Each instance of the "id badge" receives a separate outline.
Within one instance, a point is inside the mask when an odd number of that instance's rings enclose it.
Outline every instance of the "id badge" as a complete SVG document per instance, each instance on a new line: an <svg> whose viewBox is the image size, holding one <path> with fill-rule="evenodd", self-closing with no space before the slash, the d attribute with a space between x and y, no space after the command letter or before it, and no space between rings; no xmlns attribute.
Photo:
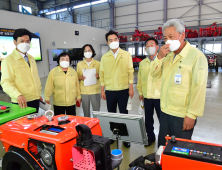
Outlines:
<svg viewBox="0 0 222 170"><path fill-rule="evenodd" d="M182 75L180 74L175 74L175 79L174 83L177 84L181 84L182 79Z"/></svg>

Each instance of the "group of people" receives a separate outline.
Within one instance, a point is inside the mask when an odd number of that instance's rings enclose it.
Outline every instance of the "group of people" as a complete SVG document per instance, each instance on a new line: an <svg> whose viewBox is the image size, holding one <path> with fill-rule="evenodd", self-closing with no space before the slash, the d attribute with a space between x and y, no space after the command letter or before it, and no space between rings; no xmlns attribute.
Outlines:
<svg viewBox="0 0 222 170"><path fill-rule="evenodd" d="M145 42L145 49L148 55L139 65L137 87L139 94L139 100L144 101L145 113L145 123L148 139L148 147L155 141L154 126L154 121L153 116L155 108L160 125L158 140L158 146L165 145L165 135L174 135L180 138L191 139L194 127L196 123L196 118L203 115L205 100L207 78L208 72L207 59L203 53L189 44L185 39L185 27L183 21L177 19L173 19L165 22L162 28L165 45L159 48L158 41L153 37L149 37ZM58 66L52 69L49 74L45 87L44 98L46 103L50 104L50 97L53 93L53 103L55 115L63 114L76 115L76 106L81 104L84 112L84 116L90 117L90 102L94 111L100 111L100 99L106 100L108 113L117 113L117 105L121 114L128 114L127 105L128 99L134 96L133 84L134 76L134 71L131 53L120 49L118 35L115 31L109 31L105 36L107 44L111 50L103 55L100 62L92 58L97 54L90 44L83 45L80 55L85 59L78 63L76 71L70 67L71 60L69 54L65 52L61 53L57 58ZM39 77L36 63L33 57L27 53L30 48L31 34L27 29L17 29L13 35L14 43L16 47L12 53L2 61L2 77L1 84L4 90L11 98L12 102L18 104L21 108L30 107L35 107L38 113L39 105L39 100L43 101L41 94L41 83ZM86 69L96 69L95 79L97 79L97 83L87 86L83 85L86 78L83 73ZM124 142L124 147L130 147L130 142Z"/></svg>

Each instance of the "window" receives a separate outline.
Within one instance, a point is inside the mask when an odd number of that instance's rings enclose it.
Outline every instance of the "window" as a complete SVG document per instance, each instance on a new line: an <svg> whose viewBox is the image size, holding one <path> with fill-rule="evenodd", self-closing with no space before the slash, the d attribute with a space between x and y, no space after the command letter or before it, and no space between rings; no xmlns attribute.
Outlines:
<svg viewBox="0 0 222 170"><path fill-rule="evenodd" d="M131 55L135 55L135 47L129 47L128 50L128 52L132 53L131 54Z"/></svg>
<svg viewBox="0 0 222 170"><path fill-rule="evenodd" d="M205 53L211 53L212 52L217 53L221 53L221 43L217 43L213 44L205 44Z"/></svg>
<svg viewBox="0 0 222 170"><path fill-rule="evenodd" d="M213 52L216 53L221 53L221 44L214 44L213 48Z"/></svg>
<svg viewBox="0 0 222 170"><path fill-rule="evenodd" d="M19 12L23 12L22 9L22 7L26 10L31 14L32 14L32 10L31 7L19 5Z"/></svg>
<svg viewBox="0 0 222 170"><path fill-rule="evenodd" d="M138 50L138 55L147 55L146 50L145 52L145 47L139 47ZM142 52L143 49L143 54Z"/></svg>

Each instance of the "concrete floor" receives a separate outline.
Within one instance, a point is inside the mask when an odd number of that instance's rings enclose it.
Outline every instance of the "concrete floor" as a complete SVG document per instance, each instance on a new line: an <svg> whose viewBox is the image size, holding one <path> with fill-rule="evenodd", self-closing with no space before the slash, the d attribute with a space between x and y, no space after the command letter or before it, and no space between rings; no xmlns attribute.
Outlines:
<svg viewBox="0 0 222 170"><path fill-rule="evenodd" d="M205 109L203 117L198 117L193 136L193 140L202 141L212 143L222 144L222 131L221 133L222 125L222 87L221 89L222 83L222 69L220 69L218 73L213 72L209 72L208 80L212 82L212 88L207 88ZM123 152L123 159L122 163L120 167L121 170L126 170L130 167L128 166L133 160L142 155L144 156L153 153L157 150L157 143L153 143L150 147L145 147L141 145L135 144L131 144L131 147L129 149L124 147L120 141L120 148ZM139 95L135 84L134 86L134 91L135 93L132 102L134 108L128 114L138 114L139 100ZM159 123L157 118L155 114L154 118L155 122L154 125L156 137L157 139L159 128ZM6 95L0 92L0 101L10 102L10 98ZM101 100L101 111L107 112L106 103L105 101ZM44 91L45 85L47 78L41 78L42 86L42 97ZM83 116L83 111L81 107L77 109L77 116ZM111 149L116 149L116 142L111 145ZM137 76L135 72L135 82ZM50 100L52 104L52 96ZM40 112L44 112L44 111L40 109Z"/></svg>

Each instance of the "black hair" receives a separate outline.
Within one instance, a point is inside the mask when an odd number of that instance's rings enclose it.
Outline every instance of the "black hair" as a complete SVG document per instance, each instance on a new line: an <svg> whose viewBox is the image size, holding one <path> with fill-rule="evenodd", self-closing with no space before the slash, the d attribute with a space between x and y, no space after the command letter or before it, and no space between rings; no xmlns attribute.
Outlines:
<svg viewBox="0 0 222 170"><path fill-rule="evenodd" d="M149 37L149 38L145 40L145 46L146 44L149 40L151 40L155 41L156 45L159 45L157 40L153 37Z"/></svg>
<svg viewBox="0 0 222 170"><path fill-rule="evenodd" d="M65 57L67 54L69 57L70 63L71 65L71 59L70 55L66 52L62 52L57 58L57 62L59 66L59 62L61 57Z"/></svg>
<svg viewBox="0 0 222 170"><path fill-rule="evenodd" d="M13 38L16 42L19 36L20 37L21 37L25 35L28 35L31 42L32 36L31 32L26 29L22 28L19 29L16 29L13 35Z"/></svg>
<svg viewBox="0 0 222 170"><path fill-rule="evenodd" d="M89 46L92 51L92 58L96 55L95 51L91 44L85 44L81 49L80 55L83 59L84 57L84 51L86 46Z"/></svg>
<svg viewBox="0 0 222 170"><path fill-rule="evenodd" d="M118 39L118 35L117 32L116 32L112 30L111 29L108 33L107 32L105 36L107 43L108 41L108 36L112 35L116 35Z"/></svg>

